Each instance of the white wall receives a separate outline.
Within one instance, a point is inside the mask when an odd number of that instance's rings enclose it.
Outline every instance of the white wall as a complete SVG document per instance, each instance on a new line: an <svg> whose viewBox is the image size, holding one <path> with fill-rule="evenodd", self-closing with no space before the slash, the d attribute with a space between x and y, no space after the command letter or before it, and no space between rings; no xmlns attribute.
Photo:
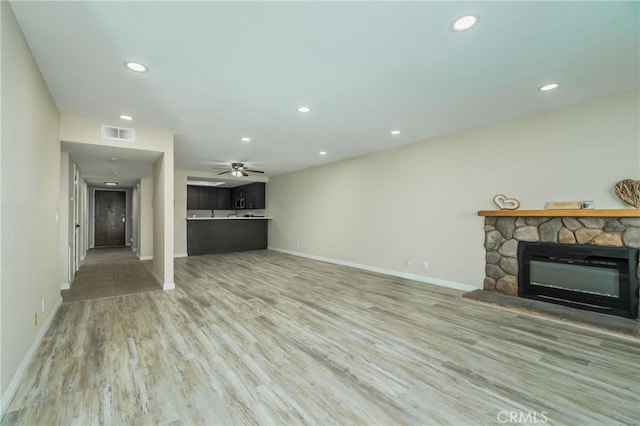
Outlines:
<svg viewBox="0 0 640 426"><path fill-rule="evenodd" d="M1 24L1 163L1 265L0 279L1 299L0 378L2 397L1 415L15 390L17 382L46 327L61 302L59 276L58 242L59 226L56 220L59 198L60 141L59 136L59 114L8 3L3 0L0 4ZM42 298L46 299L47 305L43 313L41 307ZM39 318L38 325L33 325L36 312Z"/></svg>
<svg viewBox="0 0 640 426"><path fill-rule="evenodd" d="M59 222L59 243L58 247L59 257L59 283L62 288L69 288L70 281L70 269L69 262L70 260L69 249L72 243L69 227L73 217L73 213L70 208L71 206L69 202L70 192L70 167L72 171L72 163L67 152L62 152L60 159L60 189L59 193L58 210L60 219Z"/></svg>
<svg viewBox="0 0 640 426"><path fill-rule="evenodd" d="M89 248L89 234L90 226L89 205L90 207L89 187L81 171L79 178L80 186L80 209L79 220L81 221L80 236L80 260L84 260L86 253Z"/></svg>
<svg viewBox="0 0 640 426"><path fill-rule="evenodd" d="M174 216L174 255L177 257L182 257L187 255L187 234L186 227L187 205L187 184L188 172L183 170L174 170L174 197L175 201Z"/></svg>
<svg viewBox="0 0 640 426"><path fill-rule="evenodd" d="M154 190L152 178L143 178L140 182L139 194L140 198L140 203L139 207L140 211L139 233L139 244L137 253L140 259L145 260L153 258L154 252L154 230L153 223L154 221L152 203L153 203L153 192Z"/></svg>
<svg viewBox="0 0 640 426"><path fill-rule="evenodd" d="M548 200L594 200L597 208L623 208L628 207L614 196L612 186L622 178L640 179L640 143L638 93L630 93L578 106L413 144L366 156L338 162L270 179L267 209L273 218L269 230L269 247L358 264L481 288L484 276L483 218L476 216L478 210L496 208L491 200L500 193L520 199L522 209L541 209ZM429 261L429 270L422 269L425 261ZM414 263L412 267L407 266L408 259Z"/></svg>
<svg viewBox="0 0 640 426"><path fill-rule="evenodd" d="M164 289L171 289L175 287L173 279L174 263L173 264L174 252L173 246L174 242L174 188L173 177L174 173L173 164L173 153L166 152L153 164L153 180L154 184L153 201L152 205L153 209L154 238L153 251L153 272L159 277Z"/></svg>

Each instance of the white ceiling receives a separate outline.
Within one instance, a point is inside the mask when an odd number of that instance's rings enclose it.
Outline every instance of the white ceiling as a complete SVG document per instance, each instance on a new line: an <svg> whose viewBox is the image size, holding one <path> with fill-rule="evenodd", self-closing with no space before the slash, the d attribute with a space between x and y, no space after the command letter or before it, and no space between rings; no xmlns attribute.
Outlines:
<svg viewBox="0 0 640 426"><path fill-rule="evenodd" d="M161 152L103 146L69 142L62 141L62 151L67 152L80 169L86 181L93 187L106 187L104 181L117 182L120 187L132 187L142 178L151 178L153 163L161 156Z"/></svg>
<svg viewBox="0 0 640 426"><path fill-rule="evenodd" d="M94 116L109 121L121 114L134 115L135 121L122 126L158 128L175 133L175 167L181 169L210 171L214 164L242 161L272 176L470 128L584 102L591 99L639 89L639 2L110 2L10 2L61 114ZM448 28L453 19L471 11L480 15L479 25L468 32L454 33ZM151 68L147 74L133 74L122 66L126 60L138 60ZM543 93L536 91L541 84L558 81L562 85L555 92ZM311 105L310 114L297 113L297 106ZM245 135L254 139L250 144L239 141ZM403 131L398 137L389 135L394 128Z"/></svg>

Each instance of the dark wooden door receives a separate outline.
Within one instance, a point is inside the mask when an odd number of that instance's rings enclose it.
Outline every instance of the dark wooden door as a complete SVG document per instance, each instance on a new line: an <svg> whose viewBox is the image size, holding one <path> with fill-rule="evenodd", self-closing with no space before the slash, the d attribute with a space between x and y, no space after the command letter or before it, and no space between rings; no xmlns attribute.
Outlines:
<svg viewBox="0 0 640 426"><path fill-rule="evenodd" d="M114 246L125 246L126 204L125 197L126 193L122 191L103 191L97 190L95 193L95 247Z"/></svg>

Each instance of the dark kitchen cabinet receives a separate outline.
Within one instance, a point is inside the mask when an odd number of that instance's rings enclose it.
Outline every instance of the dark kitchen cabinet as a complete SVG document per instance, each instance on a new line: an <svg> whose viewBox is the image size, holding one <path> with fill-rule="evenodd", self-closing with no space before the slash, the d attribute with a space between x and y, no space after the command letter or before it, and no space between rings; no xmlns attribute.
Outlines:
<svg viewBox="0 0 640 426"><path fill-rule="evenodd" d="M205 186L201 186L187 185L187 210L233 210L231 189Z"/></svg>
<svg viewBox="0 0 640 426"><path fill-rule="evenodd" d="M199 188L198 186L188 185L187 188L187 209L190 210L194 210L199 209L199 202L198 198Z"/></svg>
<svg viewBox="0 0 640 426"><path fill-rule="evenodd" d="M214 186L210 186L210 187L206 189L209 191L209 204L207 205L207 209L210 210L219 210L216 204L218 201L218 190L219 189Z"/></svg>
<svg viewBox="0 0 640 426"><path fill-rule="evenodd" d="M210 194L210 200L209 200L212 210L232 210L231 201L231 194L229 188L224 188L212 187Z"/></svg>
<svg viewBox="0 0 640 426"><path fill-rule="evenodd" d="M206 210L210 209L209 204L209 187L204 186L200 186L199 188L198 186L198 209L205 210Z"/></svg>
<svg viewBox="0 0 640 426"><path fill-rule="evenodd" d="M268 223L267 219L235 220L230 220L187 220L187 252L189 256L205 254L236 252L250 250L262 250L268 247Z"/></svg>
<svg viewBox="0 0 640 426"><path fill-rule="evenodd" d="M225 188L187 185L187 210L232 210L236 209L236 201L243 198L245 202L244 204L246 209L262 209L266 208L265 189L265 183L254 183L232 188Z"/></svg>
<svg viewBox="0 0 640 426"><path fill-rule="evenodd" d="M246 185L246 209L265 209L266 202L265 197L265 183L258 182Z"/></svg>
<svg viewBox="0 0 640 426"><path fill-rule="evenodd" d="M244 209L264 209L266 205L265 192L265 183L258 182L240 186L232 189L231 194L232 206L239 206L238 200L244 199Z"/></svg>

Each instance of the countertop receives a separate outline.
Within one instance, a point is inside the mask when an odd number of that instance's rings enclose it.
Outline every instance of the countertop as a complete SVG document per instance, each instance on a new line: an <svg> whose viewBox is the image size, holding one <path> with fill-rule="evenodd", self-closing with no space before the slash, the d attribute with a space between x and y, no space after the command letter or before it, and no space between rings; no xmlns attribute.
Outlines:
<svg viewBox="0 0 640 426"><path fill-rule="evenodd" d="M267 220L274 219L271 217L255 217L232 216L228 217L188 217L185 219L190 220Z"/></svg>

